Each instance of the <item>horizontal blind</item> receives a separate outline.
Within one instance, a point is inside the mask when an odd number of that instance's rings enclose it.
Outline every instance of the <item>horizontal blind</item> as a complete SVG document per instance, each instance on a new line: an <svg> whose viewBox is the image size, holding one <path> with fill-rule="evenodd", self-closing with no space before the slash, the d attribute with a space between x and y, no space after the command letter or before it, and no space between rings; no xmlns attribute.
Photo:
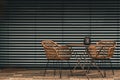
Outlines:
<svg viewBox="0 0 120 80"><path fill-rule="evenodd" d="M63 24L64 22L63 31L63 41L65 44L70 43L79 43L83 42L83 41L86 36L90 36L91 40L92 45L93 44L100 40L115 40L117 43L117 47L116 47L114 55L112 59L111 58L113 66L113 67L117 67L120 66L119 60L120 54L119 56L120 50L120 25L119 27L120 21L120 4L119 0L108 0L110 1L104 0L90 0L88 1L72 1L70 2L64 1L64 15ZM80 55L84 55L84 53L80 51L83 51L84 51L85 48L79 47L74 48L75 51L79 51L77 54ZM109 61L105 61L101 63L103 64L99 66L103 67L110 67ZM99 63L97 64L102 64L98 62L100 61L96 61ZM90 59L88 58L87 58L88 60ZM71 62L73 62L72 60Z"/></svg>
<svg viewBox="0 0 120 80"><path fill-rule="evenodd" d="M39 0L6 0L2 3L4 4L2 12L3 13L1 18L0 25L0 67L44 67L47 61L41 42L43 40L50 39L55 41L59 44L63 44L64 45L70 43L82 43L85 36L86 36L90 35L91 37L92 43L96 43L99 40L104 40L108 39L117 41L117 46L115 50L115 53L112 59L112 61L114 65L114 67L120 67L119 59L120 57L119 52L120 54L120 25L119 27L120 22L119 17L120 19L120 4L119 0L84 0L85 1L79 0L70 1L68 0L43 0L45 1ZM77 47L73 49L76 51L80 51L77 55L81 55L84 53L80 52L85 50L82 48ZM77 63L75 57L72 57L70 61L70 65L73 66ZM109 67L109 64L105 63L101 66L104 67ZM61 67L68 67L65 61L62 61L63 65L64 63L65 65ZM53 65L53 62L50 63L51 67L58 65Z"/></svg>

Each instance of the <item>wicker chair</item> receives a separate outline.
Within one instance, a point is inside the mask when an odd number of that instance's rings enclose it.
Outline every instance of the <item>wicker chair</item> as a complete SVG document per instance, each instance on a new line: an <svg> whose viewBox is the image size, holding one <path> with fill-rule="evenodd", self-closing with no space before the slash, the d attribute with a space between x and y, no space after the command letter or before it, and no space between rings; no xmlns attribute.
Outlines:
<svg viewBox="0 0 120 80"><path fill-rule="evenodd" d="M46 57L48 61L46 67L47 67L49 60L66 60L66 61L70 60L71 54L72 53L71 49L70 49L66 46L59 45L55 42L52 40L43 40L42 42L42 46L43 46L45 51ZM45 76L46 73L46 69L44 74ZM61 77L61 72L60 74L60 79ZM55 76L55 71L54 74ZM69 65L70 67L70 64ZM61 65L60 64L60 66L61 66ZM61 67L60 68L61 70Z"/></svg>
<svg viewBox="0 0 120 80"><path fill-rule="evenodd" d="M103 40L96 43L98 44L95 45L90 45L88 49L89 49L89 53L90 57L94 60L102 60L100 61L106 60L110 61L110 63L111 67L112 67L111 58L113 57L115 46L116 48L116 42L114 41L107 40ZM104 69L104 76L106 76L106 73ZM112 72L114 76L114 70L112 69Z"/></svg>

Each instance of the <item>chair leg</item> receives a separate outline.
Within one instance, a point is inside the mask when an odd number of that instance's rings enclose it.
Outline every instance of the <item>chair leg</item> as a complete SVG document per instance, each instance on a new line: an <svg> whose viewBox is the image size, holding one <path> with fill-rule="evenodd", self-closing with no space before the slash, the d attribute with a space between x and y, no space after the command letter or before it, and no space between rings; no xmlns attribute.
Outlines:
<svg viewBox="0 0 120 80"><path fill-rule="evenodd" d="M95 67L96 67L98 71L101 75L103 78L104 76L101 71L100 69L94 61L92 59L91 64Z"/></svg>
<svg viewBox="0 0 120 80"><path fill-rule="evenodd" d="M54 66L54 77L56 72L56 67ZM55 63L56 63L54 59L53 61L53 65L56 65Z"/></svg>
<svg viewBox="0 0 120 80"><path fill-rule="evenodd" d="M46 68L48 68L49 59L48 61L47 59L47 64L45 66L44 77L46 73Z"/></svg>
<svg viewBox="0 0 120 80"><path fill-rule="evenodd" d="M85 73L85 75L87 78L89 80L88 73L87 75L88 71L87 73L88 70L86 70ZM83 65L81 63L80 65L82 70L85 70Z"/></svg>
<svg viewBox="0 0 120 80"><path fill-rule="evenodd" d="M75 69L79 64L82 70L85 70L84 66L85 67L84 65L79 62L82 61L83 58L85 62L86 61L87 63L86 57L82 55L81 55L79 59L77 59L78 61L75 67L74 66L74 71ZM89 78L87 72L89 70L86 70L85 73L85 75L87 78L89 80ZM85 53L84 52L84 54L85 54Z"/></svg>
<svg viewBox="0 0 120 80"><path fill-rule="evenodd" d="M77 60L76 58L77 62L74 68L73 67L73 72L78 66L79 64L81 68L82 66L84 69L84 66L79 62L82 61L82 58L85 58L80 56L79 60L76 55L75 57L77 58ZM76 54L77 54L77 53L76 52Z"/></svg>
<svg viewBox="0 0 120 80"><path fill-rule="evenodd" d="M59 60L59 67L60 79L62 74L61 67L61 60Z"/></svg>
<svg viewBox="0 0 120 80"><path fill-rule="evenodd" d="M67 59L67 62L69 66L69 69L70 67L70 65L69 61ZM72 74L72 70L70 69L70 70L71 76Z"/></svg>
<svg viewBox="0 0 120 80"><path fill-rule="evenodd" d="M79 61L78 59L78 63L77 66L79 64L82 70L85 70L85 65L81 64L80 61L82 61L82 57L86 63L87 62L88 62L85 57L86 56L82 56L81 54ZM89 70L86 70L85 73L85 75L87 78L89 80L89 78L87 72ZM84 54L85 54L85 53L84 52Z"/></svg>
<svg viewBox="0 0 120 80"><path fill-rule="evenodd" d="M106 77L106 68L104 71L104 77ZM107 61L105 60L106 61L102 60L103 62L107 63Z"/></svg>
<svg viewBox="0 0 120 80"><path fill-rule="evenodd" d="M78 61L73 69L73 72L77 67L78 65L80 60L78 60Z"/></svg>
<svg viewBox="0 0 120 80"><path fill-rule="evenodd" d="M114 72L111 60L109 59L112 71L112 72L114 76Z"/></svg>

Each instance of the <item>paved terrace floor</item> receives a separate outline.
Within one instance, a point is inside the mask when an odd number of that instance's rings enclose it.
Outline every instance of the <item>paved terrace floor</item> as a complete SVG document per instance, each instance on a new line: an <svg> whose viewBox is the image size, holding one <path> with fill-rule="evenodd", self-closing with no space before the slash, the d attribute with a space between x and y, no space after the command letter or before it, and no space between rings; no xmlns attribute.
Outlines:
<svg viewBox="0 0 120 80"><path fill-rule="evenodd" d="M60 76L59 70L56 70L55 75L54 74L54 70L47 70L45 77L43 74L44 74L44 70L38 69L33 69L17 68L4 68L0 70L0 80L88 80L87 78L84 74L83 75L84 71L80 70L73 71L71 76L70 70L60 70L62 71L61 75L61 79ZM116 75L112 75L112 74L111 70L106 70L107 76L104 78L102 78L102 77L98 72L97 70L94 70L90 71L88 75L89 79L90 80L120 80L120 70L114 70L115 74Z"/></svg>

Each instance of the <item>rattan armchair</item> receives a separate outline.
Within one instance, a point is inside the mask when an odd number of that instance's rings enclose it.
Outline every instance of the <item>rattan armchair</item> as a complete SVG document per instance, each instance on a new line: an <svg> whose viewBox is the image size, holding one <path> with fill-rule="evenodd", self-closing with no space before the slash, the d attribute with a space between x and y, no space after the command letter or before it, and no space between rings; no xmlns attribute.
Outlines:
<svg viewBox="0 0 120 80"><path fill-rule="evenodd" d="M48 60L46 67L47 67L49 60L58 60L56 61L61 60L66 60L66 61L70 60L71 54L72 53L71 49L68 48L70 47L60 45L58 44L52 40L44 40L41 42L45 52L47 60ZM46 73L46 69L44 74L45 76ZM61 73L60 76L61 78ZM70 67L70 64L69 65ZM61 68L60 67L60 69L61 69Z"/></svg>
<svg viewBox="0 0 120 80"><path fill-rule="evenodd" d="M96 43L98 44L95 45L90 45L89 48L88 47L90 57L94 60L101 60L103 63L103 60L107 60L110 61L111 68L112 66L111 58L113 57L113 56L116 45L116 42L115 41L107 40L103 40ZM106 76L105 69L104 71L104 76ZM114 76L114 71L112 68L112 71L112 72Z"/></svg>

